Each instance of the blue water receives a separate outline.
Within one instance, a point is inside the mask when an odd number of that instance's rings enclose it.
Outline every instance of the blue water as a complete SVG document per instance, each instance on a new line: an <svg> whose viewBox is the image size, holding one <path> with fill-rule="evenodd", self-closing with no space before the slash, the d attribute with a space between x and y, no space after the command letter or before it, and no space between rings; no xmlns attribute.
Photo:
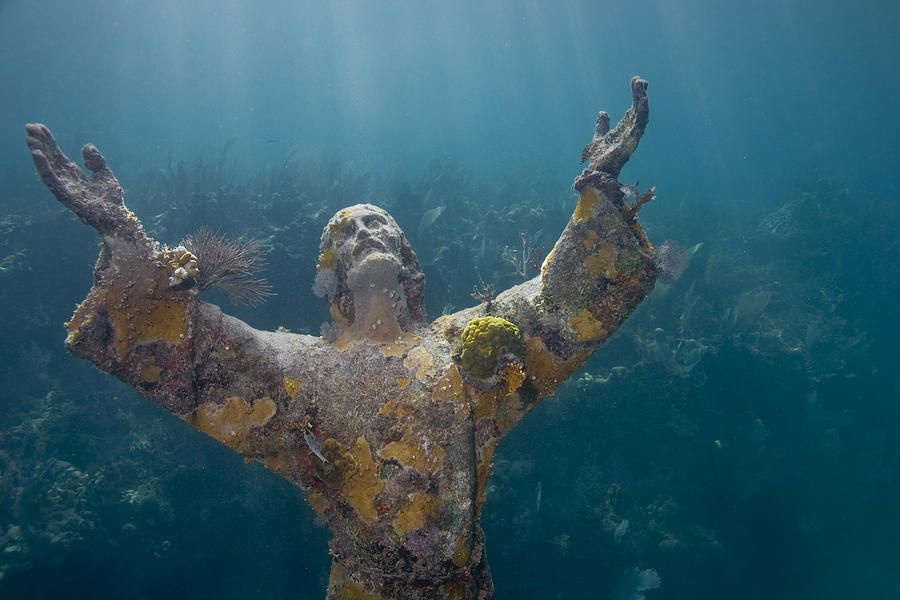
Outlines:
<svg viewBox="0 0 900 600"><path fill-rule="evenodd" d="M317 332L327 313L310 292L319 231L334 210L365 199L387 206L407 232L426 268L430 316L466 305L478 272L503 288L518 281L500 255L524 230L551 246L575 202L569 188L599 109L618 119L629 103L628 80L637 73L650 81L651 124L621 180L656 186L659 197L640 214L654 244L671 238L695 253L682 279L660 287L559 395L538 408L501 446L483 519L498 598L900 598L900 410L897 406L900 146L900 4L889 2L456 2L81 2L5 0L0 7L0 309L0 597L322 597L327 576L326 533L289 484L220 448L64 351L62 324L88 289L96 236L59 207L37 180L22 138L24 122L45 122L70 155L88 140L100 147L126 188L126 200L156 237L172 244L201 225L258 237L273 245L268 274L278 296L259 309L227 309L258 327ZM643 592L629 588L634 570L653 569L662 583ZM446 215L422 229L424 211L443 203Z"/></svg>

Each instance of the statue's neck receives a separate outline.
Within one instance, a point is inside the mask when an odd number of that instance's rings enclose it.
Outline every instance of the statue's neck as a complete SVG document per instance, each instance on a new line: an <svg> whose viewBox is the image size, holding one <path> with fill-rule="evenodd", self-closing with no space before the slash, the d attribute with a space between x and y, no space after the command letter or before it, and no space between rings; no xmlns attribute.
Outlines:
<svg viewBox="0 0 900 600"><path fill-rule="evenodd" d="M342 337L346 336L355 340L367 339L374 342L394 342L401 336L403 332L397 319L395 308L392 306L395 302L385 294L381 293L368 294L357 308L356 317L352 323L348 325L342 333Z"/></svg>

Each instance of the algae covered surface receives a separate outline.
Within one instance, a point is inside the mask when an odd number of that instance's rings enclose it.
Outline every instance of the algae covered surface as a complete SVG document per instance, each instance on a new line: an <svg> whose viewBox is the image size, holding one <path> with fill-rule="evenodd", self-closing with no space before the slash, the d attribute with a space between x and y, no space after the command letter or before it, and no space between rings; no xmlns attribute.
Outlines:
<svg viewBox="0 0 900 600"><path fill-rule="evenodd" d="M10 0L0 10L0 384L0 598L280 598L369 597L332 558L350 548L327 528L339 518L356 524L373 554L402 545L411 573L439 551L451 568L465 569L483 559L480 532L445 539L438 530L473 509L482 523L497 598L879 598L900 596L900 414L897 375L900 212L900 115L900 10L890 2L726 5L701 0L673 3L273 3L264 10L247 2L33 3ZM147 235L168 246L151 260L100 264L109 284L86 300L97 258L98 235L58 204L37 178L23 137L24 123L44 122L73 161L89 141L101 149ZM290 344L259 359L219 312L203 313L217 327L196 331L195 257L179 242L203 227L230 240L258 240L273 295L258 307L236 306L213 288L201 297L271 336L323 336L348 362L290 362ZM641 244L611 244L629 221L612 218L594 187L571 188L573 179L630 102L625 84L636 73L649 80L652 114L639 150L618 177L622 196L655 248L656 284L638 308L609 292L599 302L585 283L639 290L646 265ZM369 204L387 210L415 252L396 270L374 264L399 290L378 286L347 292L355 279L341 265L365 256L339 242L344 236L394 227ZM534 298L533 276L544 277L546 296L574 304L540 309L542 321L510 320L502 290ZM471 457L427 429L461 410L472 410ZM108 364L128 363L131 389L69 352L99 339L109 346ZM426 312L391 321L396 302L423 299ZM440 494L454 487L436 476L470 460L456 476L471 494ZM384 435L339 435L328 425L338 418ZM382 347L374 359L358 350L358 340L374 331ZM569 222L578 238L568 251L550 251ZM406 332L427 319L438 342ZM465 597L465 586L451 581L440 590L445 597ZM347 415L340 400L353 397L366 409ZM349 317L365 307L372 318L353 324ZM171 398L162 410L140 396ZM159 344L173 352L147 359ZM291 412L302 401L316 410Z"/></svg>

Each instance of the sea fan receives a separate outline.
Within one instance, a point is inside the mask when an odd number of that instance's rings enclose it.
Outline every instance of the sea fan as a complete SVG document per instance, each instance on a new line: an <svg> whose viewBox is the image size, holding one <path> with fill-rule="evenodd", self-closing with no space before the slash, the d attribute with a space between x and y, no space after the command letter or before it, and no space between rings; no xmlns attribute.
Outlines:
<svg viewBox="0 0 900 600"><path fill-rule="evenodd" d="M265 251L256 240L231 240L206 228L202 228L183 240L182 245L198 258L199 275L196 280L201 291L215 287L225 293L231 303L237 305L256 306L275 293L266 279L256 276L265 266Z"/></svg>

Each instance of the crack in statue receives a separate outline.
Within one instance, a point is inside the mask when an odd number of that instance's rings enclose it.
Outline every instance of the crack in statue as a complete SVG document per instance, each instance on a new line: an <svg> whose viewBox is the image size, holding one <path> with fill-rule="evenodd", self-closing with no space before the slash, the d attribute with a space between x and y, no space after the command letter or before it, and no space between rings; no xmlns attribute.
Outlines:
<svg viewBox="0 0 900 600"><path fill-rule="evenodd" d="M339 211L324 228L314 290L329 301L333 324L323 337L259 331L199 299L197 257L183 248L160 248L124 204L122 188L95 146L82 148L87 175L63 154L45 125L28 124L27 142L41 180L64 206L97 230L103 241L90 292L67 324L67 347L247 458L257 460L298 486L331 529L330 553L333 559L327 597L333 599L490 599L494 595L479 518L497 442L541 400L551 395L624 320L652 289L656 273L653 250L634 216L640 206L628 204L616 176L637 147L648 120L647 83L636 77L631 81L632 104L620 123L610 131L608 114L600 112L594 138L583 153L590 165L574 182L580 197L570 221L534 279L500 293L492 302L427 322L423 302L424 277L413 249L390 214L365 203Z"/></svg>

